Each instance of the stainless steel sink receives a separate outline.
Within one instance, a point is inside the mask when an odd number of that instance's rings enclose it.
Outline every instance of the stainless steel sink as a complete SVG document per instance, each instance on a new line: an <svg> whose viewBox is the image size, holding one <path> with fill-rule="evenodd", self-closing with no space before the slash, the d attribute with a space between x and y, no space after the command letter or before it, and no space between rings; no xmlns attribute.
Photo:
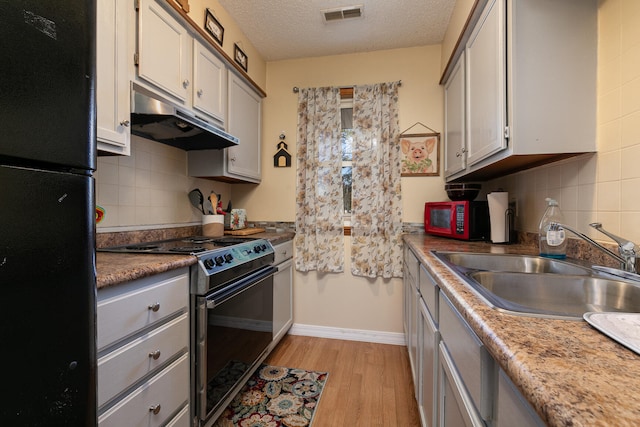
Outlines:
<svg viewBox="0 0 640 427"><path fill-rule="evenodd" d="M549 273L579 275L589 275L593 272L589 267L577 265L566 261L536 256L501 254L468 253L462 252L433 252L440 258L457 267L461 267L465 269L510 272L533 273Z"/></svg>
<svg viewBox="0 0 640 427"><path fill-rule="evenodd" d="M435 255L453 269L487 304L496 309L516 314L543 317L570 319L582 319L582 315L587 312L640 312L640 283L611 277L604 277L598 272L584 265L571 262L534 256L451 252L434 252Z"/></svg>
<svg viewBox="0 0 640 427"><path fill-rule="evenodd" d="M640 312L640 287L636 284L628 282L582 275L507 273L479 271L467 275L472 285L479 292L495 307L514 312L552 316L581 318L585 312Z"/></svg>

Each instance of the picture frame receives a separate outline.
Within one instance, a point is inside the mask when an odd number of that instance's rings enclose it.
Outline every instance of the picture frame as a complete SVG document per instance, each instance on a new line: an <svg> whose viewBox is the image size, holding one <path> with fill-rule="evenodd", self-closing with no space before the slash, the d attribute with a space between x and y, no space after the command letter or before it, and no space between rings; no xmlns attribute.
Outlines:
<svg viewBox="0 0 640 427"><path fill-rule="evenodd" d="M246 72L248 71L248 58L244 51L239 47L237 43L235 44L234 45L234 59L237 64Z"/></svg>
<svg viewBox="0 0 640 427"><path fill-rule="evenodd" d="M422 134L401 134L399 140L401 151L401 176L440 176L440 133L424 133Z"/></svg>
<svg viewBox="0 0 640 427"><path fill-rule="evenodd" d="M207 7L205 17L205 29L220 46L224 45L223 44L224 34L224 27L220 23L214 16L211 11Z"/></svg>

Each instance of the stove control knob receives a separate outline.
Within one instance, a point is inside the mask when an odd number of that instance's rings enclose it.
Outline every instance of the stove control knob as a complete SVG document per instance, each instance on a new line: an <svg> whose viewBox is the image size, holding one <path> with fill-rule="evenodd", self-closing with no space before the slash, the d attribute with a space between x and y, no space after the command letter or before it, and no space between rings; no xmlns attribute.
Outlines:
<svg viewBox="0 0 640 427"><path fill-rule="evenodd" d="M232 262L234 258L233 257L231 254L225 254L224 258L227 263L228 263Z"/></svg>
<svg viewBox="0 0 640 427"><path fill-rule="evenodd" d="M220 266L224 264L224 260L222 256L217 256L216 255L215 260L216 265Z"/></svg>
<svg viewBox="0 0 640 427"><path fill-rule="evenodd" d="M266 244L262 244L261 247L262 250L265 251L267 250L267 246Z"/></svg>
<svg viewBox="0 0 640 427"><path fill-rule="evenodd" d="M261 251L261 247L258 245L257 244L254 248L254 252L257 253L259 253Z"/></svg>
<svg viewBox="0 0 640 427"><path fill-rule="evenodd" d="M214 260L210 258L204 260L204 264L205 268L209 270L213 268L215 265Z"/></svg>

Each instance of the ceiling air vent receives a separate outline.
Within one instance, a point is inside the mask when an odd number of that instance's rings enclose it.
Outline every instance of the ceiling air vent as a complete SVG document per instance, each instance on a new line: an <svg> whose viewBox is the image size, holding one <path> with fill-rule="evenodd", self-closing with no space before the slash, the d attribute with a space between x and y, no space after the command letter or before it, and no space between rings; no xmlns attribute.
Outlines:
<svg viewBox="0 0 640 427"><path fill-rule="evenodd" d="M325 22L333 22L348 19L354 18L358 18L362 17L363 13L363 5L357 5L353 6L350 6L332 9L326 9L321 11L323 15Z"/></svg>

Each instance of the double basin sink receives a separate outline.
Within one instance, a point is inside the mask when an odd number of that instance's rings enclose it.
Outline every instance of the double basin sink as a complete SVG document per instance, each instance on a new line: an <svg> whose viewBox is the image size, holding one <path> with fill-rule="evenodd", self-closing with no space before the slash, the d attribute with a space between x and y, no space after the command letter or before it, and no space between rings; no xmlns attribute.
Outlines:
<svg viewBox="0 0 640 427"><path fill-rule="evenodd" d="M522 315L567 319L582 319L585 312L640 312L640 283L610 274L611 270L604 272L579 261L560 260L536 256L433 251L433 254L447 265L459 276L487 303L495 309Z"/></svg>

